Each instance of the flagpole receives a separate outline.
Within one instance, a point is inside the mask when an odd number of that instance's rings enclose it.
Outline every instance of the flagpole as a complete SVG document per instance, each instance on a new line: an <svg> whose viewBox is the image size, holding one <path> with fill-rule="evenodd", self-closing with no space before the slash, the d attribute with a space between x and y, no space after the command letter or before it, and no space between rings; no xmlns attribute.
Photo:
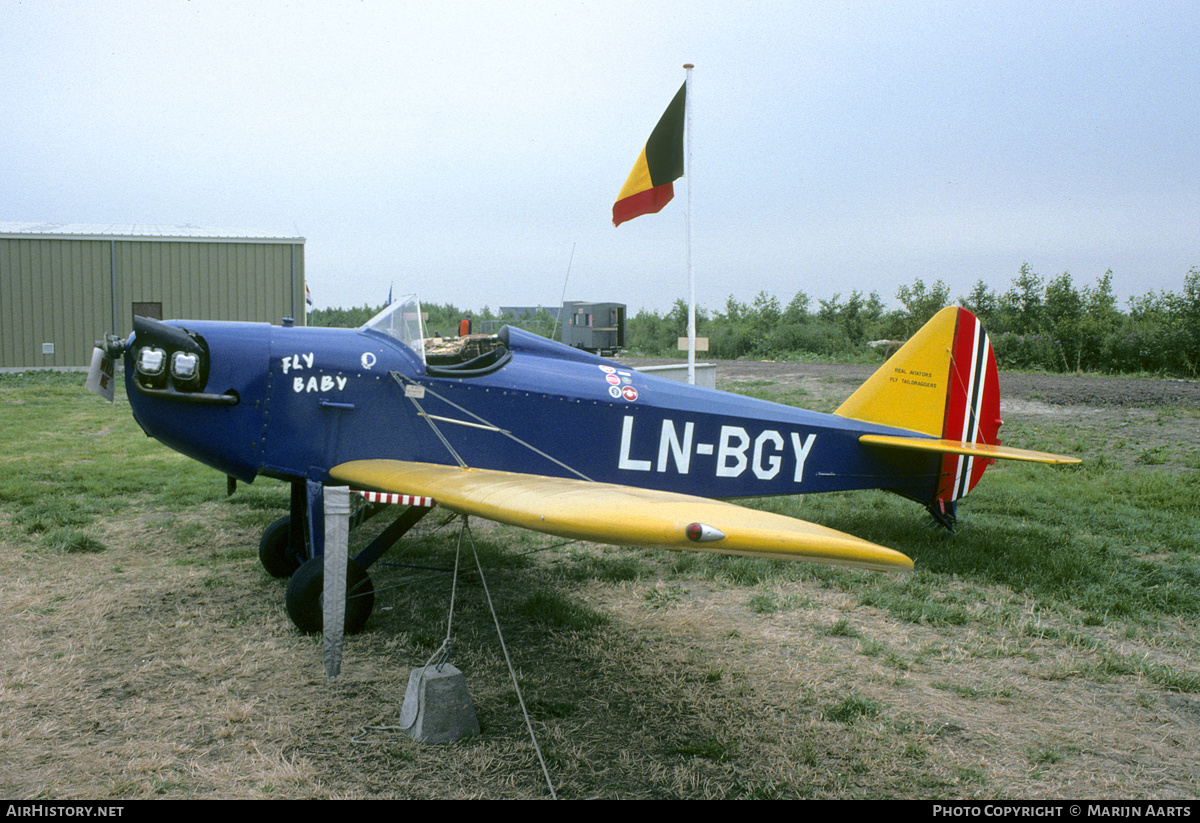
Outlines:
<svg viewBox="0 0 1200 823"><path fill-rule="evenodd" d="M696 334L695 301L695 288L692 255L692 183L693 167L691 146L692 130L692 78L693 64L687 63L682 66L687 71L686 78L685 104L686 164L685 177L687 178L686 239L687 249L686 253L689 294L688 323L688 384L695 385L695 356Z"/></svg>

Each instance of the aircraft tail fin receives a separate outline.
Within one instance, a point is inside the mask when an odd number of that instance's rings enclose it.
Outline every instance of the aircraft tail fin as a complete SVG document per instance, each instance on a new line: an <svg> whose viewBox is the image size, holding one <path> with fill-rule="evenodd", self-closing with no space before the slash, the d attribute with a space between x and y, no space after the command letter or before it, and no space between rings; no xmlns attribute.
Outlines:
<svg viewBox="0 0 1200 823"><path fill-rule="evenodd" d="M967 309L950 307L941 310L834 412L844 417L919 432L951 445L964 443L967 447L953 452L949 447L934 449L942 453L940 479L932 499L925 502L936 516L940 510L953 520L954 501L969 493L995 458L1009 455L972 448L976 446L999 447L998 431L1001 425L997 369L991 343L977 318Z"/></svg>

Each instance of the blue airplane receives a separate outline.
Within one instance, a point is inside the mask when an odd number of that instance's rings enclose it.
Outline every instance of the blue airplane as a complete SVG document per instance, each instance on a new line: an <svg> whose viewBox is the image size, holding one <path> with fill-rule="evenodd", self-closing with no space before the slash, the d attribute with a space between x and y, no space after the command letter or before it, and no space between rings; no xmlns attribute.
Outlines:
<svg viewBox="0 0 1200 823"><path fill-rule="evenodd" d="M291 483L290 515L267 527L260 544L260 560L271 575L290 578L286 598L290 618L304 631L320 631L323 564L321 490L329 484L400 496L404 513L349 563L346 631L362 630L373 608L373 587L366 569L434 506L572 539L806 561L879 570L912 569L907 556L833 529L727 502L739 498L881 488L922 503L939 523L953 529L957 505L996 458L1052 463L1079 462L1073 458L1000 446L999 392L994 353L980 322L966 309L950 307L936 315L831 415L662 379L509 326L483 341L482 352L462 362L447 362L426 351L419 303L414 295L397 300L358 330L240 322L135 320L132 335L103 342L107 358L123 357L126 389L135 419L148 436L237 480L249 482L262 475Z"/></svg>

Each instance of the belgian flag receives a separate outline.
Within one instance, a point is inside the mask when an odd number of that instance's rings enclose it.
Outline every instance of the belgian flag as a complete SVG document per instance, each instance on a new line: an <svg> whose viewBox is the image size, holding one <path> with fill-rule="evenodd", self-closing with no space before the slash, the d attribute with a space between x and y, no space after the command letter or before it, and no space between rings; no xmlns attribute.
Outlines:
<svg viewBox="0 0 1200 823"><path fill-rule="evenodd" d="M680 88L651 134L618 196L613 208L613 226L645 214L658 213L673 197L673 181L684 175L684 157L683 140L685 119L686 81Z"/></svg>

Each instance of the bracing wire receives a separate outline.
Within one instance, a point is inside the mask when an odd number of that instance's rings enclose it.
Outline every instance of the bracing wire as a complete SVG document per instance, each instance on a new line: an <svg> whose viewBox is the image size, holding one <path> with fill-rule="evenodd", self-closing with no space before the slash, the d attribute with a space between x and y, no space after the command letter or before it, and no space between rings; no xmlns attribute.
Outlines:
<svg viewBox="0 0 1200 823"><path fill-rule="evenodd" d="M469 540L484 593L496 629L500 644L528 730L552 799L558 799L541 750L519 686L518 679L505 643L502 632L478 554L467 518L464 514L462 530L466 533Z"/></svg>
<svg viewBox="0 0 1200 823"><path fill-rule="evenodd" d="M459 572L462 542L462 532L460 531L453 572L451 593L446 626L446 635L442 643L430 656L422 668L418 687L416 693L419 701L424 701L424 691L423 687L426 672L431 664L440 672L450 657L452 646L452 628ZM413 712L413 723L421 712Z"/></svg>
<svg viewBox="0 0 1200 823"><path fill-rule="evenodd" d="M554 340L562 313L562 308L564 304L568 280L576 244L573 243L570 257L568 263L566 275L564 279L564 286L560 300L558 316L556 316L550 340Z"/></svg>

